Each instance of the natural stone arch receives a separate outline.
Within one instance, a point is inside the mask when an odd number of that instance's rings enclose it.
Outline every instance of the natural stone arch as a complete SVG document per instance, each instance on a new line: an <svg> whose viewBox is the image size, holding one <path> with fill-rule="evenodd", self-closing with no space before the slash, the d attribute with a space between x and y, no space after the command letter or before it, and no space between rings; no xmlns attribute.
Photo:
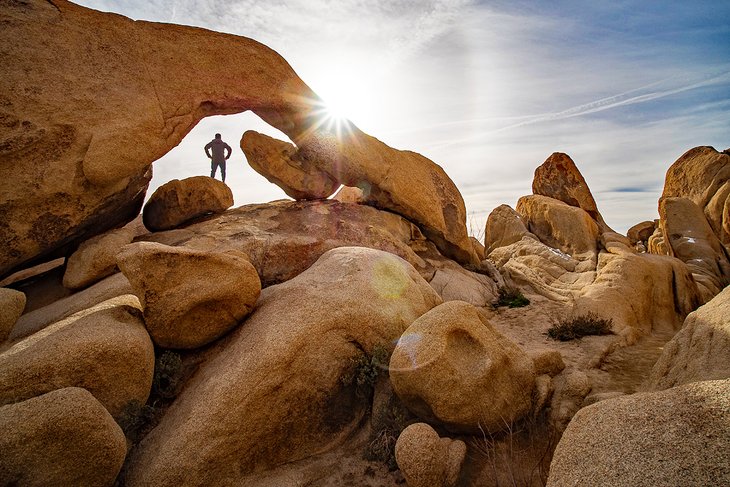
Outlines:
<svg viewBox="0 0 730 487"><path fill-rule="evenodd" d="M139 210L151 163L173 148L204 116L251 111L288 136L305 156L317 161L322 170L344 184L354 187L365 180L372 188L371 204L394 211L416 222L444 253L465 263L477 260L466 233L464 203L454 184L440 167L417 153L395 150L353 126L344 140L316 123L320 100L278 53L251 39L189 27L139 21L87 9L63 0L35 0L6 7L1 14L0 45L8 46L2 54L3 65L0 136L0 236L7 245L0 256L0 275L86 238L128 220Z"/></svg>

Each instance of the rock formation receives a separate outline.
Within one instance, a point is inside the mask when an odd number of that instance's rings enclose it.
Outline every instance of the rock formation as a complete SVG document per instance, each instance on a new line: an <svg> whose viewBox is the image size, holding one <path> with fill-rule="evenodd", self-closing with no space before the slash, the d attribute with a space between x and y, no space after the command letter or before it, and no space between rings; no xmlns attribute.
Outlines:
<svg viewBox="0 0 730 487"><path fill-rule="evenodd" d="M648 380L648 387L653 390L662 390L691 382L730 378L730 286L726 288L709 302L688 315L681 330L665 346L662 354L654 367Z"/></svg>
<svg viewBox="0 0 730 487"><path fill-rule="evenodd" d="M18 319L22 314L26 304L26 298L24 292L6 288L0 288L0 343L6 340L13 327L16 325Z"/></svg>
<svg viewBox="0 0 730 487"><path fill-rule="evenodd" d="M70 289L78 289L86 287L114 273L117 269L116 255L124 245L131 243L135 235L134 229L125 227L120 229L113 230L85 241L67 260L65 272L63 278L63 285Z"/></svg>
<svg viewBox="0 0 730 487"><path fill-rule="evenodd" d="M167 348L199 348L222 336L242 321L252 310L261 290L261 284L258 275L245 254L232 250L222 253L205 252L148 242L127 245L118 256L119 266L130 282L143 307L145 324L153 341L159 346Z"/></svg>
<svg viewBox="0 0 730 487"><path fill-rule="evenodd" d="M293 144L275 139L253 131L248 131L243 134L240 145L250 166L268 180L283 189L286 194L297 200L318 199L326 198L334 193L341 184L322 171L314 164L297 153L297 148Z"/></svg>
<svg viewBox="0 0 730 487"><path fill-rule="evenodd" d="M467 448L463 441L446 438L440 438L437 432L426 423L417 423L409 426L399 435L395 450L395 455L408 487L452 487L456 485Z"/></svg>
<svg viewBox="0 0 730 487"><path fill-rule="evenodd" d="M410 410L426 421L441 424L456 432L499 431L526 415L531 409L535 375L533 362L520 348L495 330L480 310L464 302L454 301L442 304L419 318L408 328L398 342L390 361L390 377L395 391Z"/></svg>
<svg viewBox="0 0 730 487"><path fill-rule="evenodd" d="M138 310L125 306L117 306L75 319L61 321L19 342L0 354L0 404L6 404L31 398L64 387L84 387L114 416L118 417L132 400L144 405L151 387L154 364L154 353L152 344L145 330Z"/></svg>
<svg viewBox="0 0 730 487"><path fill-rule="evenodd" d="M285 283L264 289L254 312L245 323L227 338L215 358L203 365L154 430L142 441L131 462L127 477L128 485L179 485L183 480L192 485L209 485L225 479L232 484L240 484L247 474L311 456L341 442L361 420L367 406L356 400L356 386L343 380L351 371L353 360L362 355L372 355L376 346L388 347L419 316L441 302L439 297L407 262L389 253L363 248L339 248L327 252L308 270ZM175 468L183 463L185 469Z"/></svg>
<svg viewBox="0 0 730 487"><path fill-rule="evenodd" d="M638 394L602 401L578 411L568 426L556 450L550 469L547 487L562 487L568 485L588 485L600 487L650 487L658 485L704 486L725 485L730 477L730 453L727 430L730 419L730 380L692 383L660 392Z"/></svg>
<svg viewBox="0 0 730 487"><path fill-rule="evenodd" d="M143 220L145 227L152 231L160 231L173 229L188 221L205 215L221 213L233 205L233 196L230 188L224 183L205 176L198 176L179 180L175 179L164 184L155 191L143 208Z"/></svg>
<svg viewBox="0 0 730 487"><path fill-rule="evenodd" d="M52 391L25 401L0 407L0 450L2 457L0 464L0 485L40 486L55 485L112 485L123 464L127 447L123 432L103 406L86 389L71 387Z"/></svg>
<svg viewBox="0 0 730 487"><path fill-rule="evenodd" d="M395 150L350 125L345 141L319 123L321 100L301 81L284 59L269 48L250 39L176 25L141 22L80 7L63 0L48 2L36 0L11 5L2 12L1 44L15 47L2 53L6 69L1 81L3 121L0 133L0 179L4 196L0 211L0 235L6 244L0 257L0 274L5 274L35 258L45 256L134 218L139 210L149 178L149 165L177 145L203 116L251 111L286 134L298 147L297 159L310 160L340 183L352 186L367 184L372 188L367 202L410 218L449 256L463 262L477 262L466 233L464 202L454 184L437 164L413 152Z"/></svg>

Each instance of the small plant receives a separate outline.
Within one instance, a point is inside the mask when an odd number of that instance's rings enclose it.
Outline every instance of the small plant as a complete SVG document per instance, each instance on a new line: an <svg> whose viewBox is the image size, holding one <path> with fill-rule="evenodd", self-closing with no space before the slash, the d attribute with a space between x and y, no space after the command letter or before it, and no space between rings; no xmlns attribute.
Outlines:
<svg viewBox="0 0 730 487"><path fill-rule="evenodd" d="M377 412L373 411L372 424L372 432L365 453L365 457L367 460L380 462L386 465L390 471L398 470L398 466L395 457L395 445L399 436L405 427L417 421L405 408L395 395L393 394L385 405Z"/></svg>
<svg viewBox="0 0 730 487"><path fill-rule="evenodd" d="M179 354L169 350L164 350L158 357L155 362L155 366L152 389L152 396L167 399L173 399L177 394L177 390L181 382L183 369L182 360Z"/></svg>
<svg viewBox="0 0 730 487"><path fill-rule="evenodd" d="M612 327L613 323L611 319L600 318L595 313L587 313L587 314L576 316L572 318L560 320L558 323L550 327L547 332L547 336L552 339L562 341L567 341L591 335L605 335L612 334Z"/></svg>
<svg viewBox="0 0 730 487"><path fill-rule="evenodd" d="M514 308L523 307L529 305L530 303L529 299L524 296L519 289L513 287L505 286L498 289L498 300L496 304L497 307L507 306L510 308Z"/></svg>
<svg viewBox="0 0 730 487"><path fill-rule="evenodd" d="M157 414L154 408L147 404L142 404L136 400L131 400L124 408L117 421L125 435L132 444L137 444L151 428L151 425L155 423Z"/></svg>
<svg viewBox="0 0 730 487"><path fill-rule="evenodd" d="M363 395L372 390L381 371L386 370L389 359L389 355L386 348L379 345L373 348L373 353L369 356L364 352L351 359L350 369L340 378L343 385L348 386L354 384L359 395Z"/></svg>

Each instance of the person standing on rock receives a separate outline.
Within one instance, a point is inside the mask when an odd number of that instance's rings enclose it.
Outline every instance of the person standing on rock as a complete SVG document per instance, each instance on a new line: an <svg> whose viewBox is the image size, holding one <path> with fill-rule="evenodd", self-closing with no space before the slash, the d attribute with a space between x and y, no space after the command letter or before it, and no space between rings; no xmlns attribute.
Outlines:
<svg viewBox="0 0 730 487"><path fill-rule="evenodd" d="M207 156L211 161L211 178L215 178L215 174L218 167L221 168L222 181L225 182L226 172L226 160L230 157L232 150L230 146L222 140L220 133L215 134L215 138L204 147Z"/></svg>

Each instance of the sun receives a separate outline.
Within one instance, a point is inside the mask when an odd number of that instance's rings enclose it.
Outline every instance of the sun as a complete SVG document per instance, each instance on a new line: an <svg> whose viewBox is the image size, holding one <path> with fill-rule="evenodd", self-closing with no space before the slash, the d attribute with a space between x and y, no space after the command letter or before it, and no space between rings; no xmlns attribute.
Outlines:
<svg viewBox="0 0 730 487"><path fill-rule="evenodd" d="M366 86L360 81L341 75L325 76L318 82L313 84L313 90L324 100L319 111L323 125L330 130L335 130L338 134L347 133L352 124L360 126L369 124L373 116L373 104Z"/></svg>

